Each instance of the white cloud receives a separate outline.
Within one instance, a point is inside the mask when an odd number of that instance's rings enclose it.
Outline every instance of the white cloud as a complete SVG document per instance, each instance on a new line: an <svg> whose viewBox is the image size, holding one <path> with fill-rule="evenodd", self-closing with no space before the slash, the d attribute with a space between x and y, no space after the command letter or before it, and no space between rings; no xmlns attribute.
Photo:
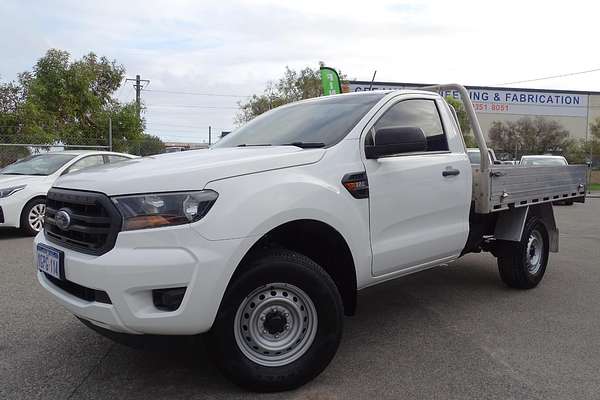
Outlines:
<svg viewBox="0 0 600 400"><path fill-rule="evenodd" d="M335 1L305 0L298 2L284 2L272 0L206 1L115 1L85 2L72 0L25 2L14 0L4 0L0 5L3 23L0 27L0 50L3 55L0 72L3 79L13 79L18 71L29 69L49 46L69 50L76 58L91 50L124 63L130 77L138 73L151 81L150 89L214 93L249 94L262 91L266 81L279 77L286 65L295 68L315 66L320 59L340 69L352 78L369 79L374 69L378 71L377 80L419 82L457 81L468 84L485 85L600 67L600 55L594 48L596 15L599 7L592 2L572 1L568 3L506 0L501 2L461 1ZM212 109L198 107L234 107L237 99L145 92L149 132L173 138L205 139L208 124L220 130L231 128L234 110L226 108ZM536 82L529 86L600 91L599 73L565 79ZM132 91L128 86L119 92L122 99L133 99Z"/></svg>

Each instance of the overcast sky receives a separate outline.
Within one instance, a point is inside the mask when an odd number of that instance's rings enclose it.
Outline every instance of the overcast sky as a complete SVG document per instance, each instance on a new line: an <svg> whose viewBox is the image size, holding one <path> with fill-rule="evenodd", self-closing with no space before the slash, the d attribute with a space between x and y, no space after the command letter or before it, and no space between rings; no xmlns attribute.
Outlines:
<svg viewBox="0 0 600 400"><path fill-rule="evenodd" d="M160 1L156 0L42 1L2 0L0 4L0 80L14 80L18 72L28 70L50 48L67 49L75 59L91 51L124 64L129 78L138 74L152 82L142 96L146 106L147 131L173 141L206 141L209 124L215 132L232 129L238 101L248 95L262 92L266 82L280 77L285 68L317 67L319 59L345 73L352 79L370 80L373 70L377 70L377 80L409 82L457 82L469 85L492 85L600 67L600 53L597 49L599 6L591 1L550 2L500 0L494 1L343 1L313 0L291 1L254 0L242 1ZM600 91L600 72L512 86ZM129 82L118 93L120 100L134 99L134 90ZM216 94L220 96L166 93L162 91Z"/></svg>

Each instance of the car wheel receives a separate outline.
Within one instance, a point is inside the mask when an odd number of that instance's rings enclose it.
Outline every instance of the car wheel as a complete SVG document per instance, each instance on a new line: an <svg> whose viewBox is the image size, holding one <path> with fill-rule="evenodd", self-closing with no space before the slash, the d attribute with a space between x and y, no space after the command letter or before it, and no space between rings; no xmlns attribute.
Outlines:
<svg viewBox="0 0 600 400"><path fill-rule="evenodd" d="M331 278L320 266L304 255L289 250L275 250L254 259L242 267L243 271L230 285L226 292L216 319L208 336L209 349L216 363L225 375L239 385L251 390L271 392L292 389L310 381L326 367L336 353L341 338L343 322L343 308L340 294Z"/></svg>
<svg viewBox="0 0 600 400"><path fill-rule="evenodd" d="M45 211L46 210L45 199L41 198L37 198L28 202L23 209L20 223L22 231L29 236L34 236L42 230L44 221Z"/></svg>
<svg viewBox="0 0 600 400"><path fill-rule="evenodd" d="M538 217L532 216L526 222L523 231L521 242L503 241L498 241L499 250L497 259L500 276L504 283L510 287L521 289L529 289L537 286L544 276L548 261L549 251L549 237L546 229L544 225Z"/></svg>

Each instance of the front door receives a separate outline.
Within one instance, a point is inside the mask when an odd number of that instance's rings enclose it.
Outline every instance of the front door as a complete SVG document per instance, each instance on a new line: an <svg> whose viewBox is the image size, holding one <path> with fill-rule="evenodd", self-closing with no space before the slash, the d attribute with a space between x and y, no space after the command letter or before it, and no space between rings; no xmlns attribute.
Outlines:
<svg viewBox="0 0 600 400"><path fill-rule="evenodd" d="M364 161L369 183L371 244L373 253L372 272L375 277L408 268L416 268L458 256L467 239L470 201L471 168L463 148L451 151L448 144L448 131L452 129L451 139L460 141L454 125L447 124L444 130L439 111L444 105L430 97L401 100L389 107L376 122L365 140L377 140L375 133L377 129L388 126L411 126L421 128L427 137L427 152L398 154Z"/></svg>

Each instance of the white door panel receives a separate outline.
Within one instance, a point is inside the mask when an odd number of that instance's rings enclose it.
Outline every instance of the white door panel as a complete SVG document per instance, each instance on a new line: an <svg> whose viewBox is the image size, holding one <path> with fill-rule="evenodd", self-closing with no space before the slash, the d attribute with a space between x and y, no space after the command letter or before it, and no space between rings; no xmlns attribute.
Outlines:
<svg viewBox="0 0 600 400"><path fill-rule="evenodd" d="M418 155L406 155L365 161L370 189L371 238L373 254L373 275L377 276L429 262L458 255L465 244L468 232L469 197L470 173L470 166L465 154L452 153L426 154ZM443 177L442 171L449 168L460 170L459 175Z"/></svg>

